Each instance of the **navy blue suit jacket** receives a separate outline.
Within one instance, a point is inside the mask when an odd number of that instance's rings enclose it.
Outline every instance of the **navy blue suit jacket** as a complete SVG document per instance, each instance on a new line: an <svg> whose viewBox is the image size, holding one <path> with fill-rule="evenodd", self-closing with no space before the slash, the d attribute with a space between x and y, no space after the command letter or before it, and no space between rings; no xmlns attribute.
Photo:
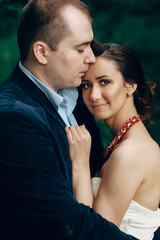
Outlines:
<svg viewBox="0 0 160 240"><path fill-rule="evenodd" d="M23 73L17 66L9 79L1 86L0 93L0 219L1 223L0 234L0 239L10 239L10 237L23 240L26 239L84 239L101 240L105 239L130 240L134 238L123 233L113 224L104 219L87 206L78 203L74 197L72 189L72 173L67 140L64 129L65 125L63 121L43 92L29 79ZM94 140L98 138L97 130L93 119L80 101L75 110L75 115L79 123L84 123L84 117L86 120L86 125L92 133L93 141L93 146L91 158L91 169L93 176L102 163L99 159L95 160L99 155L102 148L100 142L95 145Z"/></svg>

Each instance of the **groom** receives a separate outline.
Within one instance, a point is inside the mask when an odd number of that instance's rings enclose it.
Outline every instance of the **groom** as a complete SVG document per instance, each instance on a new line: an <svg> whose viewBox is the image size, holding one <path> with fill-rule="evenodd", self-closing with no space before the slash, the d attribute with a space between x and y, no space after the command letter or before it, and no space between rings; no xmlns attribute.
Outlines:
<svg viewBox="0 0 160 240"><path fill-rule="evenodd" d="M104 219L87 206L78 203L74 197L72 189L72 179L71 166L67 142L64 127L84 123L83 116L86 120L85 124L91 132L93 140L91 159L91 169L93 176L102 163L97 160L102 148L99 140L95 145L95 140L100 139L93 119L80 101L75 108L78 95L76 88L81 84L81 80L90 63L96 62L90 46L93 36L91 24L92 20L87 6L78 0L30 0L23 10L18 29L18 39L21 61L12 74L0 89L0 218L1 222L0 239L49 239L84 239L101 240L105 239L130 240L136 239L131 236L124 234L113 224Z"/></svg>

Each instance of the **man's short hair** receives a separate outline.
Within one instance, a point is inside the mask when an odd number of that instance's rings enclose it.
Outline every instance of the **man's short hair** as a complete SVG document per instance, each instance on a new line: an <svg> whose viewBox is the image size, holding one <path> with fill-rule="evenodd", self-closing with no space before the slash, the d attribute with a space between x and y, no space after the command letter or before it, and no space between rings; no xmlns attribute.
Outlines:
<svg viewBox="0 0 160 240"><path fill-rule="evenodd" d="M79 0L29 0L28 4L24 8L20 20L18 28L17 36L17 40L19 48L20 53L21 61L25 61L27 57L32 44L36 41L40 40L45 42L49 46L51 50L56 51L60 42L67 36L71 33L70 29L68 25L65 21L60 11L66 6L72 6L81 11L92 21L92 20L89 8L84 3Z"/></svg>

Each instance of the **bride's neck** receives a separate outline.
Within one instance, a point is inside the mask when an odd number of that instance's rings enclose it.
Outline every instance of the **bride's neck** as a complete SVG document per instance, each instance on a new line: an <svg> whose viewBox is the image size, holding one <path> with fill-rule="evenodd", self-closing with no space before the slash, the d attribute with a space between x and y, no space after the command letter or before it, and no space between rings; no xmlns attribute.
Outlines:
<svg viewBox="0 0 160 240"><path fill-rule="evenodd" d="M118 114L106 120L105 121L105 122L108 126L113 136L116 136L126 122L127 121L138 114L135 108L134 111L131 111L127 113L128 112L124 113Z"/></svg>

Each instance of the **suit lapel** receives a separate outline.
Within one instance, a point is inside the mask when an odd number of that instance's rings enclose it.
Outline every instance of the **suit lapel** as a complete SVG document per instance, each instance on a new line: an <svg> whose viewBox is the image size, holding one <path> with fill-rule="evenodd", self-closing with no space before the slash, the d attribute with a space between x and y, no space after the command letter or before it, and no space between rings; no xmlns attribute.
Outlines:
<svg viewBox="0 0 160 240"><path fill-rule="evenodd" d="M65 126L65 124L55 108L43 92L24 74L18 66L17 66L11 77L12 81L16 83L22 90L34 100L39 103L42 108L55 120L64 128Z"/></svg>

